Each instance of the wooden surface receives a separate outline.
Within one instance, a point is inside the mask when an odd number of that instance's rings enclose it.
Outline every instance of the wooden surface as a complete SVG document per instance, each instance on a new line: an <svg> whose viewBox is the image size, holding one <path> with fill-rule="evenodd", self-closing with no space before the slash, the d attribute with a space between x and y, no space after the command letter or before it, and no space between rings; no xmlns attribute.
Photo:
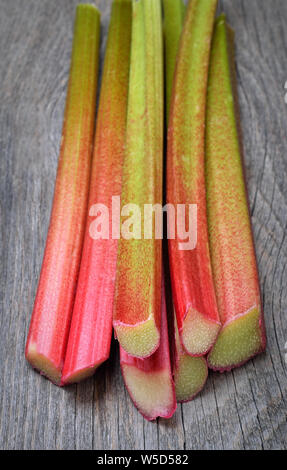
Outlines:
<svg viewBox="0 0 287 470"><path fill-rule="evenodd" d="M245 366L229 374L211 373L206 388L193 402L180 406L172 420L147 423L134 408L124 387L119 369L117 349L114 343L111 360L101 368L95 377L84 383L64 389L57 388L32 370L24 361L24 349L44 248L53 194L70 57L75 0L0 0L0 183L1 199L0 210L1 224L0 239L1 253L0 276L1 307L0 328L0 449L273 449L287 448L287 370L284 347L287 340L286 312L287 308L287 241L286 237L287 213L287 106L285 102L287 24L287 1L282 0L223 0L219 3L236 32L239 90L249 191L268 337L267 353L251 361ZM102 13L103 39L106 35L111 1L97 0Z"/></svg>

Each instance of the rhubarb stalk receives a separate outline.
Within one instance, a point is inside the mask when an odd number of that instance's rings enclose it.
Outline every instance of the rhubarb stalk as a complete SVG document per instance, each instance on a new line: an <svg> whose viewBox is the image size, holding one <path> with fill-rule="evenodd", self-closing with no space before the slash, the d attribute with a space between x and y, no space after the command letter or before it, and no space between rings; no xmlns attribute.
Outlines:
<svg viewBox="0 0 287 470"><path fill-rule="evenodd" d="M217 0L191 0L188 5L185 18L185 22L179 49L171 106L168 135L167 180L167 202L175 205L184 204L188 213L187 208L189 204L197 204L197 244L194 250L181 250L179 234L176 239L169 239L169 248L172 288L179 332L181 343L188 354L195 356L203 355L208 352L216 340L220 327L220 323L212 274L208 240L204 167L205 149L205 119L207 84L211 41L212 37Z"/></svg>
<svg viewBox="0 0 287 470"><path fill-rule="evenodd" d="M119 246L114 315L114 326L116 335L121 345L127 353L139 357L148 357L159 347L161 312L161 239L156 239L154 227L148 229L146 235L140 216L144 214L144 205L162 204L162 167L163 145L163 56L161 10L161 0L142 0L133 3L133 19L131 60L127 124L126 147L123 170L122 205L126 207L122 215L134 215L123 223L122 236ZM149 216L144 219L151 220Z"/></svg>
<svg viewBox="0 0 287 470"><path fill-rule="evenodd" d="M203 357L192 357L185 352L180 341L176 316L171 302L170 309L170 313L173 317L172 328L171 347L173 352L173 369L177 402L184 402L192 400L202 389L206 382L208 375L207 360ZM184 20L184 5L182 0L164 0L164 27L166 66L166 92L167 122L168 120L168 111L171 97L172 85L176 63L177 53Z"/></svg>
<svg viewBox="0 0 287 470"><path fill-rule="evenodd" d="M99 49L100 15L95 7L88 5L78 5L76 13L74 40L69 83L59 161L52 212L39 284L34 307L26 348L26 357L33 367L37 369L55 383L59 384L64 361L81 255L88 198L92 142L94 133L95 105L96 95Z"/></svg>
<svg viewBox="0 0 287 470"><path fill-rule="evenodd" d="M112 314L115 284L118 239L112 237L112 226L109 226L110 233L107 239L94 239L96 234L93 229L93 225L96 220L93 216L98 215L95 204L104 204L112 215L113 196L119 197L121 193L121 181L125 138L130 56L132 5L131 0L115 0L112 7L111 16L99 105L89 200L90 215L87 219L87 223L79 277L71 327L63 373L63 383L77 382L93 374L97 367L109 357L112 331Z"/></svg>
<svg viewBox="0 0 287 470"><path fill-rule="evenodd" d="M206 161L208 218L212 264L220 316L223 326L216 343L208 356L208 363L212 369L221 371L228 370L245 362L250 358L264 350L266 341L256 260L242 163L239 121L239 114L237 106L236 79L234 55L234 33L227 25L225 17L221 16L217 21L212 47L207 107Z"/></svg>
<svg viewBox="0 0 287 470"><path fill-rule="evenodd" d="M169 418L174 414L176 407L175 389L172 374L170 355L167 316L164 283L162 283L161 317L160 344L156 352L150 357L143 359L133 357L127 354L124 349L120 346L120 359L123 378L128 391L136 407L145 418L150 421L158 417Z"/></svg>
<svg viewBox="0 0 287 470"><path fill-rule="evenodd" d="M166 80L165 84L166 96L166 109L167 121L168 121L173 82L178 47L183 25L185 6L182 0L163 0L164 12L164 27L165 49L165 76Z"/></svg>

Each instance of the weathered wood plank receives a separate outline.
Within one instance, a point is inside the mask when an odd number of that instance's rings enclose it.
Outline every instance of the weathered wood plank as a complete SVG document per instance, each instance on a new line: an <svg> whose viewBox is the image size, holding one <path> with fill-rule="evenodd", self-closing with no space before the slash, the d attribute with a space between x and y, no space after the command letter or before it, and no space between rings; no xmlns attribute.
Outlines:
<svg viewBox="0 0 287 470"><path fill-rule="evenodd" d="M286 0L221 0L220 5L236 32L238 80L248 184L268 336L268 349L266 354L248 363L245 367L224 375L211 373L207 386L198 398L191 403L179 406L175 416L168 422L147 423L135 410L123 385L119 369L117 348L114 343L110 361L99 370L95 377L82 384L62 390L54 386L31 370L24 360L24 347L41 265L53 194L70 58L74 10L77 0L25 0L0 0L0 47L1 53L0 74L0 215L1 219L0 238L1 255L0 278L0 449L11 449L263 449L287 448L286 398L287 394L287 368L283 349L287 339L286 311L287 305L287 246L286 235L287 193L286 186L287 162L287 107L284 101L284 85L286 81L287 5ZM99 0L95 2L101 8L103 28L102 53L103 58L111 1Z"/></svg>

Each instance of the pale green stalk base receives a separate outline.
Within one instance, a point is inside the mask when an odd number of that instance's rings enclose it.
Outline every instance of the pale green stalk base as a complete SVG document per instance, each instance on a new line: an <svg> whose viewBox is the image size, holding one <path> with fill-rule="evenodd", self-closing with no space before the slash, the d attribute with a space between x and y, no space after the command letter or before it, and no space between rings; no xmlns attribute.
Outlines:
<svg viewBox="0 0 287 470"><path fill-rule="evenodd" d="M194 309L190 309L185 319L183 324L183 328L181 336L182 343L187 353L193 356L197 356L202 355L207 353L215 342L222 324L218 323L220 322L213 321L207 318Z"/></svg>
<svg viewBox="0 0 287 470"><path fill-rule="evenodd" d="M238 366L244 363L250 358L262 351L262 334L260 322L261 315L258 308L254 308L249 312L236 318L222 328L215 345L208 356L208 363L209 367L215 370L229 370L235 366Z"/></svg>
<svg viewBox="0 0 287 470"><path fill-rule="evenodd" d="M180 358L175 374L174 378L175 382L176 400L179 402L184 402L192 400L202 389L206 382L208 374L208 369L206 359L201 357L192 357L184 353Z"/></svg>
<svg viewBox="0 0 287 470"><path fill-rule="evenodd" d="M129 355L131 350L134 357L144 358L148 357L158 348L160 340L160 334L158 329L156 326L153 317L145 322L135 325L130 326L118 324L114 325L116 333L117 338L123 349L129 353Z"/></svg>

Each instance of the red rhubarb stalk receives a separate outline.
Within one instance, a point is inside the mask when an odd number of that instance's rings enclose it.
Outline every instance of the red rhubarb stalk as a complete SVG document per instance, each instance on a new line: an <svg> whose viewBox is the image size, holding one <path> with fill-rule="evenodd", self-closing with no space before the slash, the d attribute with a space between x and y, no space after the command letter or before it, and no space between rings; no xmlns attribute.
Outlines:
<svg viewBox="0 0 287 470"><path fill-rule="evenodd" d="M95 239L93 225L96 221L97 210L95 204L103 204L109 209L111 218L113 196L119 197L121 193L121 180L125 137L129 75L131 33L132 5L131 0L117 0L113 2L99 105L89 201L90 217L87 218L87 224L83 252L72 321L62 379L64 383L77 382L93 374L96 368L109 357L112 331L112 314L115 284L118 240L112 238L112 227L108 221L109 232L107 239Z"/></svg>
<svg viewBox="0 0 287 470"><path fill-rule="evenodd" d="M160 336L161 306L161 239L156 239L154 228L148 229L146 239L142 222L144 211L144 205L162 204L162 167L163 145L163 56L161 10L161 0L141 0L133 3L133 19L131 61L126 146L123 171L122 206L133 204L122 215L133 215L123 223L122 237L119 243L114 318L115 333L121 345L129 354L139 357L148 357L158 348Z"/></svg>
<svg viewBox="0 0 287 470"><path fill-rule="evenodd" d="M197 244L195 249L182 251L178 232L176 239L169 240L169 248L172 288L180 339L184 348L189 355L198 356L203 355L209 351L216 339L220 328L220 324L213 281L208 241L204 168L205 148L205 118L207 85L210 50L217 0L193 0L188 3L183 32L181 38L172 98L168 135L167 188L167 202L174 205L185 204L187 209L189 204L197 204Z"/></svg>
<svg viewBox="0 0 287 470"><path fill-rule="evenodd" d="M208 375L207 360L203 357L192 357L185 352L180 341L176 317L172 304L170 314L173 318L171 343L173 362L173 367L176 396L177 402L184 402L192 400L202 389L206 382ZM164 30L165 44L166 66L166 91L167 113L167 122L168 120L168 111L170 102L177 55L180 38L183 26L184 14L184 5L182 0L164 0Z"/></svg>
<svg viewBox="0 0 287 470"><path fill-rule="evenodd" d="M49 378L55 383L59 384L64 361L81 255L88 198L92 142L94 133L95 107L99 49L100 15L95 7L88 5L81 5L77 7L72 58L58 171L56 182L54 200L41 274L26 347L26 357L33 367Z"/></svg>
<svg viewBox="0 0 287 470"><path fill-rule="evenodd" d="M264 350L266 341L256 260L242 163L239 121L239 114L237 106L236 77L234 55L234 36L232 30L226 24L225 17L221 16L217 21L212 48L207 107L206 161L208 218L212 264L219 310L223 327L213 348L208 357L209 366L215 370L228 370L245 362L250 358Z"/></svg>
<svg viewBox="0 0 287 470"><path fill-rule="evenodd" d="M143 359L133 357L127 354L124 349L120 346L120 360L122 373L126 387L136 407L147 420L152 421L158 417L169 418L173 415L176 409L176 403L174 383L172 377L167 318L164 284L162 282L161 328L160 331L160 345L156 352L150 357Z"/></svg>

